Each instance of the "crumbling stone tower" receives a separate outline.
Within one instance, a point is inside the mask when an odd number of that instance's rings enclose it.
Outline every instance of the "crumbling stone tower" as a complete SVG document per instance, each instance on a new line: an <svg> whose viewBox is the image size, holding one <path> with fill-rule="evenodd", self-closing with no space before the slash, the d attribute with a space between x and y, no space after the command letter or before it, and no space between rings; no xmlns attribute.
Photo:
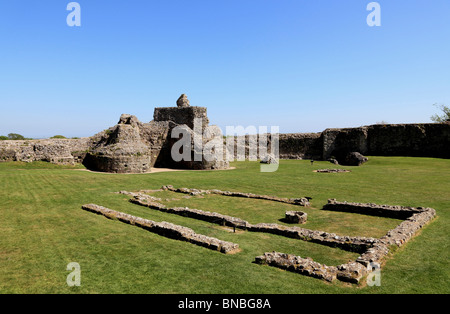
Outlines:
<svg viewBox="0 0 450 314"><path fill-rule="evenodd" d="M191 142L191 158L187 160L176 161L171 157L172 146L180 139L171 137L172 130L176 127L181 127L190 135L193 142L195 131L201 132L202 142L210 141L212 132L204 132L210 127L206 107L190 106L187 96L183 93L177 101L177 107L161 107L155 108L153 120L148 123L142 123L134 115L122 114L117 125L99 133L93 137L93 143L82 163L88 168L95 171L125 173L142 173L149 172L152 167L164 167L171 168L204 170L229 168L228 162L221 159L208 161L203 158L195 160L193 150L194 146ZM195 127L194 121L202 121L200 126ZM210 133L210 137L203 136Z"/></svg>

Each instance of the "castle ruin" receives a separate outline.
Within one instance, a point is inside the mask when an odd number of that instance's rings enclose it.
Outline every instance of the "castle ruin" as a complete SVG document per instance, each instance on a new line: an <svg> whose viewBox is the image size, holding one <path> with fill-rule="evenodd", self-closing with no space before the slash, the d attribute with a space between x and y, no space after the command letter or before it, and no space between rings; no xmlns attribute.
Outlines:
<svg viewBox="0 0 450 314"><path fill-rule="evenodd" d="M177 101L177 107L155 107L153 120L147 123L140 122L137 117L129 114L122 114L117 124L91 137L78 139L12 140L0 141L0 161L44 161L60 164L69 164L82 163L88 170L118 173L149 173L153 167L202 170L225 169L229 168L229 162L222 156L212 160L204 156L194 159L195 149L193 138L200 134L203 145L212 140L217 134L209 123L206 107L191 106L186 95L182 94ZM354 128L327 129L319 133L303 133L279 134L279 159L304 159L325 160L336 159L345 166L345 158L352 152L373 156L405 156L450 158L450 122L442 123L398 124L373 125ZM191 136L190 154L192 158L175 161L171 154L175 143L180 139L172 133L175 128L181 129ZM249 137L246 136L246 151L249 152ZM194 121L202 121L200 126L195 127ZM272 135L267 134L269 148ZM267 157L258 155L259 160Z"/></svg>

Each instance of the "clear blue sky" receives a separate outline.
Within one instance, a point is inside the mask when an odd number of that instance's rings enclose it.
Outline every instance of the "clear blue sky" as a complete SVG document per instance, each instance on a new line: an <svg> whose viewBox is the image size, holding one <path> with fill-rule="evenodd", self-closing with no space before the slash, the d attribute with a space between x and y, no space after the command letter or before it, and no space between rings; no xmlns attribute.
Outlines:
<svg viewBox="0 0 450 314"><path fill-rule="evenodd" d="M206 106L211 123L224 128L228 125L279 126L281 132L318 132L330 127L348 127L373 124L382 120L392 123L430 122L429 116L440 111L431 104L450 104L450 0L394 0L377 1L381 6L381 27L369 27L366 22L368 0L184 0L134 1L78 0L81 7L81 27L69 27L66 23L68 0L0 0L0 103L1 113L0 136L13 132L36 138L61 134L67 136L90 136L116 123L121 113L133 114L146 123L152 119L155 106L173 106L181 93L188 94L191 105Z"/></svg>

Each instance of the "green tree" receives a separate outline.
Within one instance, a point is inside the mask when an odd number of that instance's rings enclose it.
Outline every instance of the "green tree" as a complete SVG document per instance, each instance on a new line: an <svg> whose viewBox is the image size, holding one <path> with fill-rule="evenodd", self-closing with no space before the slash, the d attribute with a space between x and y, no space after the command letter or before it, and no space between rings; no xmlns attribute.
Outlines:
<svg viewBox="0 0 450 314"><path fill-rule="evenodd" d="M8 139L11 140L24 140L25 138L25 137L19 134L13 133L9 133L8 135Z"/></svg>
<svg viewBox="0 0 450 314"><path fill-rule="evenodd" d="M0 140L8 140L10 139L6 136L0 136Z"/></svg>
<svg viewBox="0 0 450 314"><path fill-rule="evenodd" d="M52 137L50 138L52 139L66 139L66 137L62 135L56 135Z"/></svg>
<svg viewBox="0 0 450 314"><path fill-rule="evenodd" d="M450 107L444 105L440 105L434 104L434 106L435 106L441 110L442 110L443 114L440 115L436 114L432 116L431 115L431 120L437 123L442 123L446 121L450 120Z"/></svg>

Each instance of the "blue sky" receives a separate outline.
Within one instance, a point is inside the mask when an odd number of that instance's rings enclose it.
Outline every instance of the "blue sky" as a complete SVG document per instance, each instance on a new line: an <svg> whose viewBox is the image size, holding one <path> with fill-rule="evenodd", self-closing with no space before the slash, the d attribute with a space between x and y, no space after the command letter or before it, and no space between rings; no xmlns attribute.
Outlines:
<svg viewBox="0 0 450 314"><path fill-rule="evenodd" d="M368 0L162 0L158 1L140 0L129 1L81 0L81 27L69 27L66 23L68 0L24 1L1 1L0 5L0 105L1 111L0 136L13 132L36 138L60 134L70 137L90 136L116 123L122 113L134 114L143 122L151 121L156 106L174 106L180 94L186 93L192 105L207 106L210 121L225 130L225 126L280 126L280 132L318 132L330 127L349 127L373 124L380 121L392 123L430 122L430 116L440 111L433 104L450 104L450 0L377 1L381 7L381 27L369 27L366 22Z"/></svg>

